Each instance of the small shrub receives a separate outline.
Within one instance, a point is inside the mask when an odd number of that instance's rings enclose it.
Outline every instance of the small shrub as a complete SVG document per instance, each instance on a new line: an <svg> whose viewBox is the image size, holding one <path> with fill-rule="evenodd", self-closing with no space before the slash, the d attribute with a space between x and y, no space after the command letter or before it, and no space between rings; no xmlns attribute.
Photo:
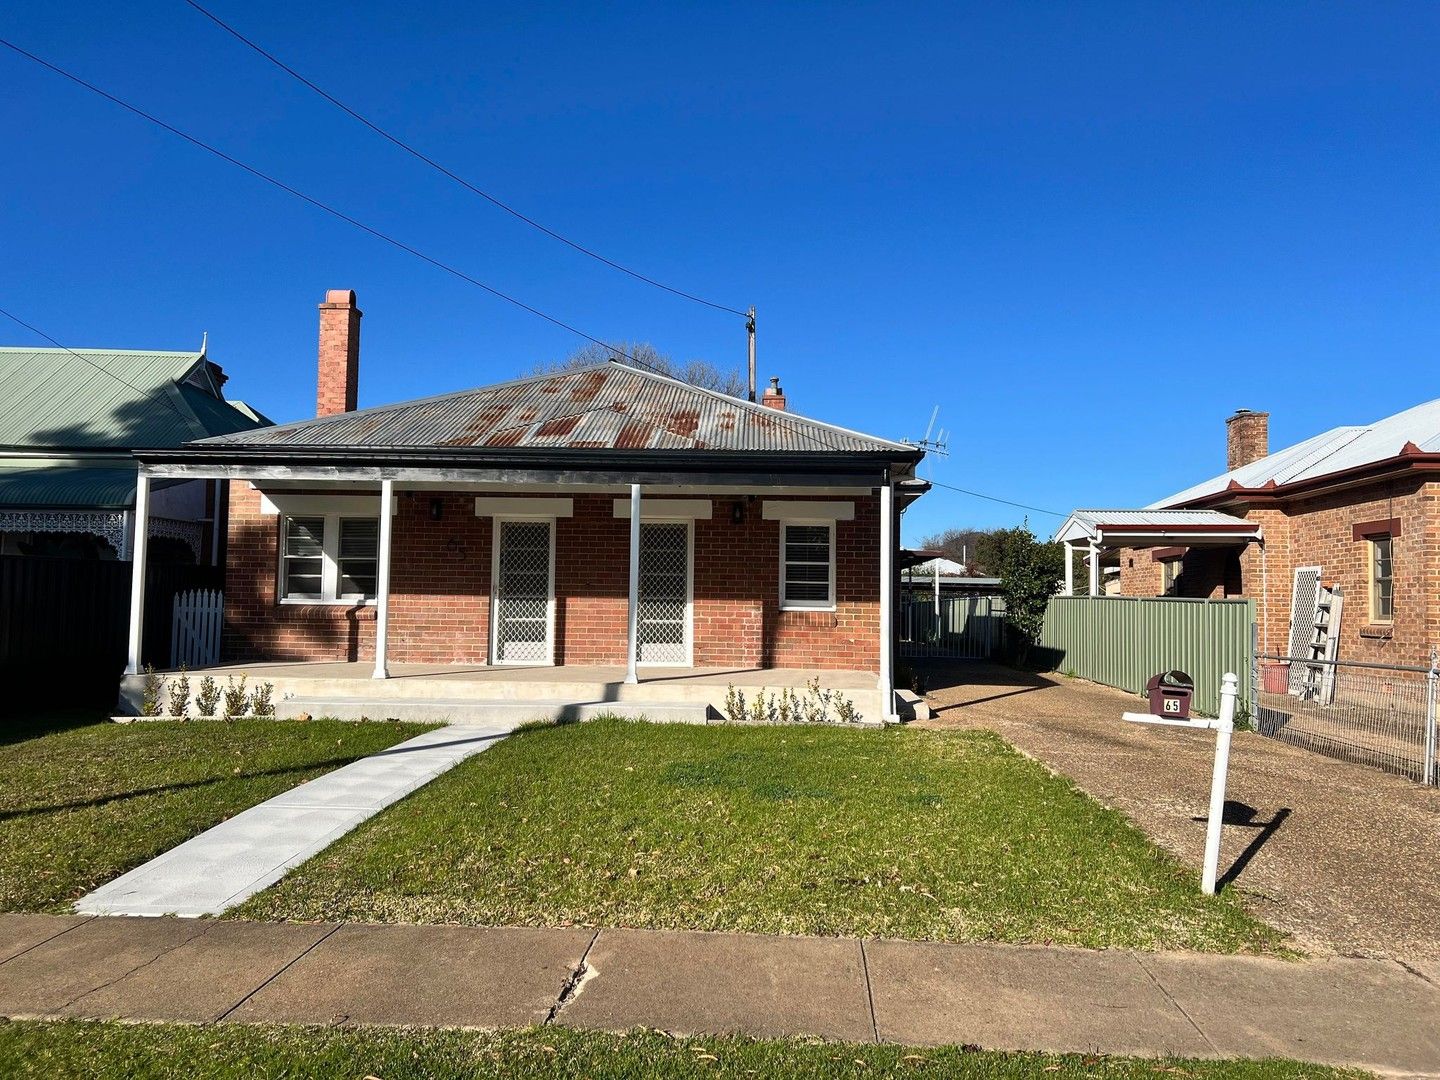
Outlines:
<svg viewBox="0 0 1440 1080"><path fill-rule="evenodd" d="M212 676L207 675L202 677L195 698L197 714L202 717L214 717L222 692Z"/></svg>
<svg viewBox="0 0 1440 1080"><path fill-rule="evenodd" d="M228 719L243 716L248 702L248 694L246 688L246 678L242 673L237 684L235 677L231 676L227 678L227 684L223 692L224 706L224 717Z"/></svg>
<svg viewBox="0 0 1440 1080"><path fill-rule="evenodd" d="M725 713L727 721L731 723L744 723L747 717L747 705L745 695L732 684L728 684L725 702Z"/></svg>
<svg viewBox="0 0 1440 1080"><path fill-rule="evenodd" d="M140 716L155 717L161 715L161 698L164 688L164 680L156 673L152 664L146 664L144 671L144 677L140 710Z"/></svg>
<svg viewBox="0 0 1440 1080"><path fill-rule="evenodd" d="M843 695L839 695L836 701L836 712L838 721L843 724L857 724L861 722L862 718L851 699Z"/></svg>
<svg viewBox="0 0 1440 1080"><path fill-rule="evenodd" d="M188 674L182 665L179 678L173 681L170 685L168 695L168 713L172 718L186 718L191 692Z"/></svg>
<svg viewBox="0 0 1440 1080"><path fill-rule="evenodd" d="M249 710L250 714L259 717L273 717L275 713L273 701L273 683L265 682L257 685L250 697Z"/></svg>
<svg viewBox="0 0 1440 1080"><path fill-rule="evenodd" d="M796 722L798 715L798 705L794 692L791 688L787 687L782 689L777 702L776 710L778 723L782 724L790 724Z"/></svg>
<svg viewBox="0 0 1440 1080"><path fill-rule="evenodd" d="M749 719L752 724L771 724L775 722L775 709L773 696L767 696L762 688L757 694L749 709Z"/></svg>

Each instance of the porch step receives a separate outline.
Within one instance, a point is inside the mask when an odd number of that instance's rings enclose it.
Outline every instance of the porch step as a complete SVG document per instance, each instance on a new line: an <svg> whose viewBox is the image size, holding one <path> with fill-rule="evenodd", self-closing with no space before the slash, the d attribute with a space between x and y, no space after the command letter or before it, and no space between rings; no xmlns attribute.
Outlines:
<svg viewBox="0 0 1440 1080"><path fill-rule="evenodd" d="M572 700L515 700L358 698L297 696L275 702L277 717L292 718L304 715L350 720L368 719L447 723L458 726L512 726L530 721L584 721L608 715L654 722L704 724L718 718L705 702L635 702L605 701L578 703Z"/></svg>

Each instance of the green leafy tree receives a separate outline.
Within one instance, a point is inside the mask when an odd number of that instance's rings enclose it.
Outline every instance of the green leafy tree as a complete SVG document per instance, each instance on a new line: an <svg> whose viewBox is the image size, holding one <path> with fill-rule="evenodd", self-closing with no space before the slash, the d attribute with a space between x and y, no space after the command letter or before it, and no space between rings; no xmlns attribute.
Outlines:
<svg viewBox="0 0 1440 1080"><path fill-rule="evenodd" d="M1000 588L1006 603L1005 620L1016 630L1021 642L1019 661L1024 664L1031 646L1038 640L1050 598L1055 594L1064 575L1064 549L1060 543L1040 542L1025 524L1016 528L997 530L985 534L979 541L979 551L982 561L1000 580Z"/></svg>

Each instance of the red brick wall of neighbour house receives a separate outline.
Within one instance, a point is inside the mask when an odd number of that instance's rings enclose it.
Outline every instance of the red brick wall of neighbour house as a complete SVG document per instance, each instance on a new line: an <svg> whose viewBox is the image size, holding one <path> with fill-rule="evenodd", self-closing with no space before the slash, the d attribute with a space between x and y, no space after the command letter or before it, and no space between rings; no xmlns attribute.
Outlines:
<svg viewBox="0 0 1440 1080"><path fill-rule="evenodd" d="M1390 481L1295 502L1289 505L1291 529L1291 567L1320 565L1323 579L1336 582L1344 589L1339 655L1341 659L1400 664L1425 664L1432 643L1440 643L1440 605L1436 604L1440 582L1440 485L1413 478ZM1355 539L1353 526L1391 519L1399 521L1399 535L1393 538L1393 624L1386 626L1370 622L1370 545L1364 538ZM1288 625L1291 579L1286 574L1281 619Z"/></svg>
<svg viewBox="0 0 1440 1080"><path fill-rule="evenodd" d="M762 520L762 499L717 495L712 518L694 524L694 663L698 666L797 666L827 669L878 670L879 596L878 496L843 497L855 503L855 520L837 523L836 610L832 612L779 611L779 522ZM394 527L389 658L398 662L485 663L488 655L493 520L474 516L474 494L401 493ZM260 513L260 495L245 482L231 484L225 650L228 659L373 660L374 608L365 606L276 604L279 518ZM556 520L556 662L562 664L624 664L627 636L629 520L613 516L614 494L574 496L574 516ZM736 500L745 504L744 523L734 524L730 512ZM431 498L443 500L440 520L430 519Z"/></svg>

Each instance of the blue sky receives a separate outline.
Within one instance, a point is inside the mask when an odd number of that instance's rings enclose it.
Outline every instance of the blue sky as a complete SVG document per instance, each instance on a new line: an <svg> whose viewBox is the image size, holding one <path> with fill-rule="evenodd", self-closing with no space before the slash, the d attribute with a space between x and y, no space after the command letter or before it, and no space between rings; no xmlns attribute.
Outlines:
<svg viewBox="0 0 1440 1080"><path fill-rule="evenodd" d="M1440 4L572 5L301 5L211 0L212 10L344 99L519 208L626 264L735 307L758 305L760 375L780 375L796 410L891 437L920 436L934 404L953 433L950 457L921 468L936 480L1055 510L1141 504L1223 469L1223 418L1237 407L1271 410L1272 447L1440 396L1435 370L1440 332ZM3 50L0 54L0 304L73 347L190 348L205 330L234 392L282 420L313 410L316 305L327 288L356 288L364 311L361 404L375 404L496 381L572 351L572 337L293 201ZM743 321L658 293L579 256L430 173L294 83L177 0L102 5L58 2L8 7L0 33L302 189L604 339L647 340L678 357L744 365ZM1010 525L1025 511L938 490L906 515L906 540L947 525ZM7 324L0 343L41 343ZM1042 533L1059 519L1029 515Z"/></svg>

